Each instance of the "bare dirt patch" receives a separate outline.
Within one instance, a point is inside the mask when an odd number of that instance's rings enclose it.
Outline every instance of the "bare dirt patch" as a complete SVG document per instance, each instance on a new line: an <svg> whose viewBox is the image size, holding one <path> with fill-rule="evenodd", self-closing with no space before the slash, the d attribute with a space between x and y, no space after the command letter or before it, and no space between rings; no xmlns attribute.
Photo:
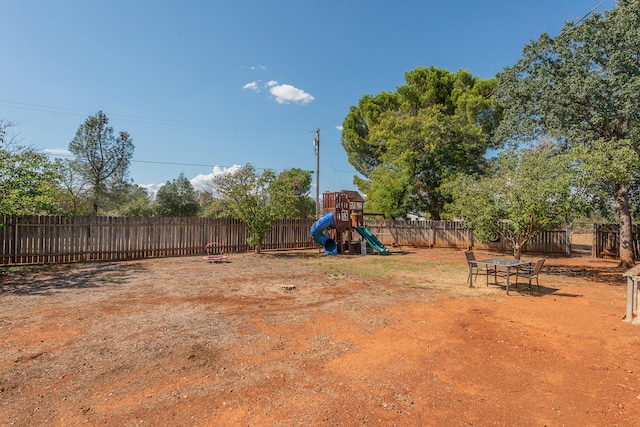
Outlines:
<svg viewBox="0 0 640 427"><path fill-rule="evenodd" d="M482 278L472 290L466 283L467 268L462 250L408 249L386 256L325 256L315 251L230 255L228 262L208 264L199 257L171 258L129 262L66 265L2 273L0 285L0 425L148 425L215 426L374 425L422 426L427 425L636 425L640 415L639 327L620 321L626 306L626 285L615 262L584 257L548 259L541 281L542 292L531 292L522 285L505 296L504 283L485 285Z"/></svg>

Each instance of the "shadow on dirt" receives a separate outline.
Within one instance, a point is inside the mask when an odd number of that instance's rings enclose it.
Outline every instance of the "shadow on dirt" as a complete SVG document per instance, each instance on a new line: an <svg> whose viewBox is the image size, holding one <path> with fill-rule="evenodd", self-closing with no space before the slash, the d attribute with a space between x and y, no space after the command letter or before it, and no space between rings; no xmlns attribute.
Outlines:
<svg viewBox="0 0 640 427"><path fill-rule="evenodd" d="M59 290L97 288L117 285L126 281L134 273L142 272L144 268L138 264L98 263L66 265L48 265L25 268L6 268L0 269L0 294L29 295L49 295Z"/></svg>
<svg viewBox="0 0 640 427"><path fill-rule="evenodd" d="M544 275L546 274L556 276L573 277L571 278L579 277L591 280L597 282L620 286L626 285L626 280L623 276L623 273L627 270L615 267L602 267L580 266L550 266L543 268L541 274Z"/></svg>
<svg viewBox="0 0 640 427"><path fill-rule="evenodd" d="M308 259L315 258L321 256L325 256L319 251L291 252L293 251L272 252L264 251L260 256L273 258L280 259Z"/></svg>
<svg viewBox="0 0 640 427"><path fill-rule="evenodd" d="M304 252L294 252L290 251L274 252L263 251L261 256L279 259L312 259L320 257L326 257L357 258L365 256L379 256L383 257L404 255L408 255L416 253L406 250L394 249L389 255L373 255L351 254L327 255L323 253L321 249L316 250L318 251L313 250Z"/></svg>
<svg viewBox="0 0 640 427"><path fill-rule="evenodd" d="M581 294L577 294L562 292L557 292L561 289L547 286L540 285L539 290L535 282L531 285L533 286L529 290L528 283L519 283L517 287L513 282L510 286L510 292L517 293L521 295L525 295L535 297L554 297L577 298L581 298L584 296ZM503 290L506 290L506 286L502 284L498 286Z"/></svg>
<svg viewBox="0 0 640 427"><path fill-rule="evenodd" d="M573 298L582 298L583 296L582 294L578 294L562 292L557 292L561 289L541 285L539 291L537 286L533 285L531 289L526 288L525 292L520 292L535 297L546 297L550 296L554 297Z"/></svg>

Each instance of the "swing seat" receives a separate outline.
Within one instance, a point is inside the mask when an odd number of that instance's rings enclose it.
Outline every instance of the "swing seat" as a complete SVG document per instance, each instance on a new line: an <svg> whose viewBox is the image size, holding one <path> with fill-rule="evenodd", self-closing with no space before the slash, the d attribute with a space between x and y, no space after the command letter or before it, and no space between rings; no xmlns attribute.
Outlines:
<svg viewBox="0 0 640 427"><path fill-rule="evenodd" d="M219 262L227 259L227 257L224 253L224 245L220 243L216 242L210 242L205 246L205 250L207 255L203 256L203 260L210 262Z"/></svg>

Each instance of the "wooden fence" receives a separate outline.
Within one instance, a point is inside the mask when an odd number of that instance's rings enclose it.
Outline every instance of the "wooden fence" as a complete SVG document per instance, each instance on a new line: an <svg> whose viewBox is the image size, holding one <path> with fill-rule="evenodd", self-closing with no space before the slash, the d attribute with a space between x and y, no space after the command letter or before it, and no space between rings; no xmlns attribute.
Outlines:
<svg viewBox="0 0 640 427"><path fill-rule="evenodd" d="M7 265L106 260L118 260L203 254L204 246L212 240L224 244L226 252L244 252L252 249L247 243L248 231L245 224L232 219L192 218L86 217L60 217L25 216L4 218L4 227L0 228L0 265ZM506 242L498 241L486 244L480 244L462 222L442 221L368 220L364 222L382 243L390 247L395 245L421 247L473 248L497 251L510 251ZM263 250L315 248L319 246L310 238L310 229L314 219L280 221L265 237L262 244ZM567 228L555 228L544 231L539 237L524 248L524 253L568 254Z"/></svg>
<svg viewBox="0 0 640 427"><path fill-rule="evenodd" d="M0 265L68 262L102 260L117 260L202 254L206 244L214 240L223 244L226 252L243 252L251 249L247 243L248 231L245 224L232 219L191 218L91 217L63 217L23 216L23 217L4 217L4 226L0 231ZM265 237L262 246L265 250L276 249L309 248L317 246L308 233L314 220L288 220L277 223Z"/></svg>
<svg viewBox="0 0 640 427"><path fill-rule="evenodd" d="M472 230L465 227L464 222L460 221L402 220L367 220L365 222L367 226L378 238L384 245L393 245L396 241L400 245L420 247L471 248L501 252L510 252L511 250L507 242L499 239L489 243L481 243L474 236ZM523 253L540 253L560 255L570 255L570 232L566 226L550 227L545 230L523 248Z"/></svg>
<svg viewBox="0 0 640 427"><path fill-rule="evenodd" d="M620 259L619 248L619 225L615 224L595 224L593 233L594 237L593 253L594 257L606 259ZM632 232L633 248L635 254L640 254L640 226L636 225L632 225Z"/></svg>

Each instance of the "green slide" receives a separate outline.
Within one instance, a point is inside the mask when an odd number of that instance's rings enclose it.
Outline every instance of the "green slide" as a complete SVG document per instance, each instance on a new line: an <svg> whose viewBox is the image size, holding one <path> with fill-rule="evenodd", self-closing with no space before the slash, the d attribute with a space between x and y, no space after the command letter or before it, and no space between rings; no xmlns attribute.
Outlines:
<svg viewBox="0 0 640 427"><path fill-rule="evenodd" d="M356 227L356 231L368 242L371 247L381 255L385 255L389 254L389 249L385 247L369 229L365 225L360 227Z"/></svg>

